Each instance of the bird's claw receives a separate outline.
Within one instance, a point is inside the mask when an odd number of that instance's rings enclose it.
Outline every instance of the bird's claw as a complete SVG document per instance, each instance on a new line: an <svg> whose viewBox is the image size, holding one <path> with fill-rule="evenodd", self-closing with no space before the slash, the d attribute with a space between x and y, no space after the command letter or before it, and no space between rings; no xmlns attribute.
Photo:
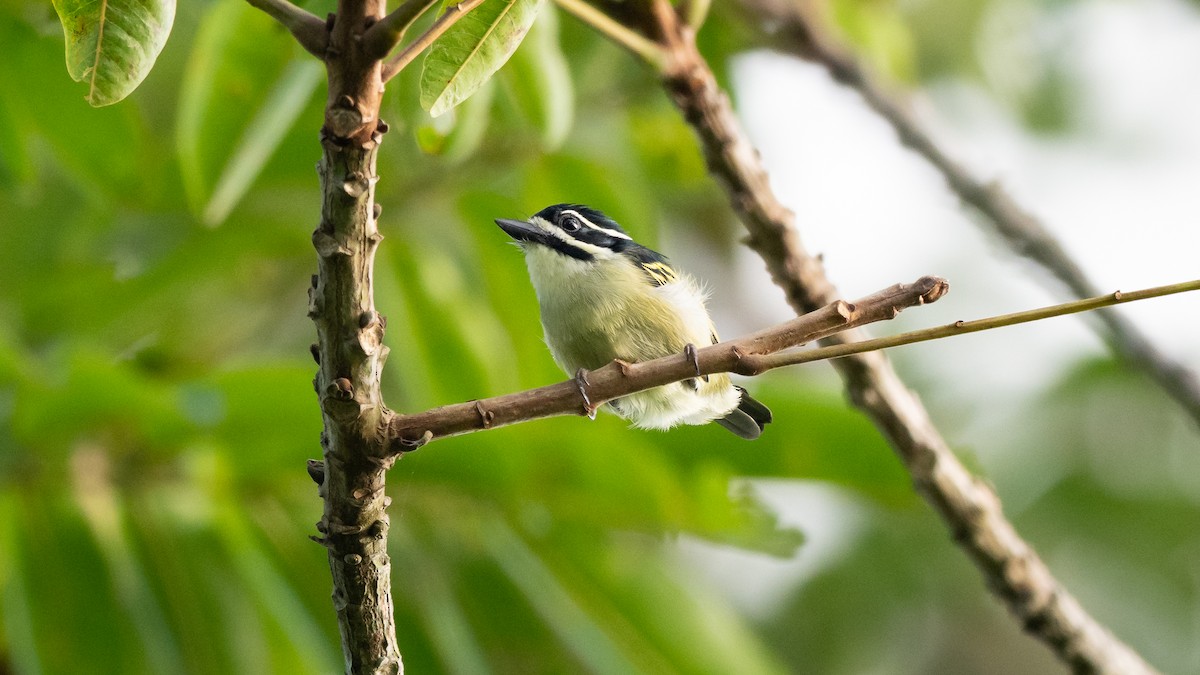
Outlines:
<svg viewBox="0 0 1200 675"><path fill-rule="evenodd" d="M689 359L695 370L696 374L702 381L707 382L709 381L709 375L701 375L701 370L699 362L698 351L693 343L687 343L684 348L684 354L685 358Z"/></svg>
<svg viewBox="0 0 1200 675"><path fill-rule="evenodd" d="M574 379L577 388L583 400L584 406L584 412L590 419L595 420L597 407L592 404L587 392L590 383L587 378L588 371L581 367L576 372Z"/></svg>

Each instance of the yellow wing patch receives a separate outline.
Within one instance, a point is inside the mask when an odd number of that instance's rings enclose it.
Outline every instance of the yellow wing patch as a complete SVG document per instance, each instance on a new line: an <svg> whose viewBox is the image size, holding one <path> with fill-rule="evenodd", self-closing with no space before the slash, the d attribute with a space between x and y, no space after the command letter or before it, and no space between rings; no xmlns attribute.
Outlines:
<svg viewBox="0 0 1200 675"><path fill-rule="evenodd" d="M667 264L659 261L649 261L640 263L643 272L657 285L662 286L675 281L678 279L677 273Z"/></svg>

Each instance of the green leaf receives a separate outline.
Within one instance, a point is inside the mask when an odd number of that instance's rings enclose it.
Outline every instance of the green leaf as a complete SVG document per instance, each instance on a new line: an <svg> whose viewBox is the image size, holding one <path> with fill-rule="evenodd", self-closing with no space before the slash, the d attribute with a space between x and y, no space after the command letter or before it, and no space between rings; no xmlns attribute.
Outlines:
<svg viewBox="0 0 1200 675"><path fill-rule="evenodd" d="M75 81L88 83L88 92L85 98L92 106L98 107L113 104L128 96L148 74L163 47L170 32L175 13L175 0L54 0L53 4L61 21L66 41L66 57L68 73Z"/></svg>
<svg viewBox="0 0 1200 675"><path fill-rule="evenodd" d="M567 62L559 43L559 27L557 11L546 11L531 29L528 38L513 56L511 63L500 76L510 94L515 107L540 133L544 148L551 151L558 149L566 139L572 125L574 114L574 90Z"/></svg>
<svg viewBox="0 0 1200 675"><path fill-rule="evenodd" d="M542 0L486 0L455 24L433 43L424 61L421 77L421 105L435 118L451 109L470 96L505 63L517 48L534 21L542 4Z"/></svg>
<svg viewBox="0 0 1200 675"><path fill-rule="evenodd" d="M544 621L589 671L599 673L627 673L640 671L619 646L606 632L596 616L590 614L579 605L549 567L525 543L518 534L497 518L483 527L484 542L489 553L513 583L517 586Z"/></svg>
<svg viewBox="0 0 1200 675"><path fill-rule="evenodd" d="M224 0L210 5L201 21L182 80L176 122L176 144L184 187L190 209L211 226L223 221L249 189L312 98L312 91L319 85L320 65L308 58L301 64L295 61L294 41L284 31L276 30L270 18L240 0Z"/></svg>
<svg viewBox="0 0 1200 675"><path fill-rule="evenodd" d="M322 77L323 67L316 60L291 61L276 83L264 104L249 123L224 168L203 213L204 223L214 226L223 222L247 191L309 102Z"/></svg>

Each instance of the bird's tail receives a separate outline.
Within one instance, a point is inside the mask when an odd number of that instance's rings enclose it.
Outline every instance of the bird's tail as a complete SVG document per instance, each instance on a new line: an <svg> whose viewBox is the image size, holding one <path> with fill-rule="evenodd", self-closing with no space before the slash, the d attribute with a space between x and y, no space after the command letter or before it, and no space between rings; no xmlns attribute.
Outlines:
<svg viewBox="0 0 1200 675"><path fill-rule="evenodd" d="M738 406L727 415L714 421L738 436L748 440L757 439L761 434L765 425L772 421L772 413L765 405L751 397L744 388L735 386L739 393L740 399Z"/></svg>

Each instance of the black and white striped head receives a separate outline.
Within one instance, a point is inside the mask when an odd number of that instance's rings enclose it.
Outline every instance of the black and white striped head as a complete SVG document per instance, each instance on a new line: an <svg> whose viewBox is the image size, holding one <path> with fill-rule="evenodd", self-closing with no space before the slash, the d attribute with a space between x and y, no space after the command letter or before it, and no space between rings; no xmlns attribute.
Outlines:
<svg viewBox="0 0 1200 675"><path fill-rule="evenodd" d="M498 219L494 222L523 246L540 245L577 260L590 261L612 258L640 247L632 239L616 222L599 211L579 204L558 204L544 208L527 221Z"/></svg>

